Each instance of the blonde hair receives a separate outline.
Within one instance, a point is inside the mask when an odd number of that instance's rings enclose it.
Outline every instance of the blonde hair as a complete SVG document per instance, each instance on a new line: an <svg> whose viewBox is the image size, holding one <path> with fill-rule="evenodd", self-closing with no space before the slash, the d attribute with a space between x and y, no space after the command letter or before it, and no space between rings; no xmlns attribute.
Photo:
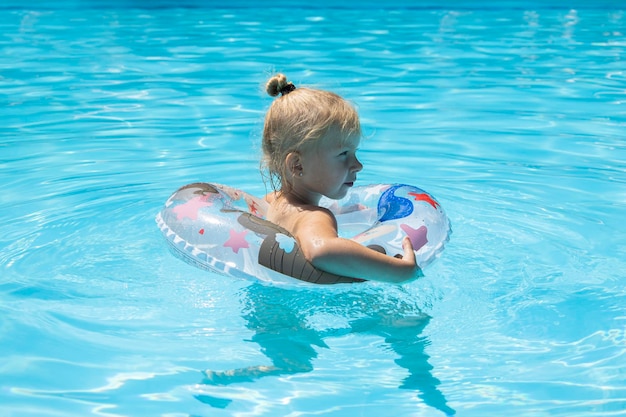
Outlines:
<svg viewBox="0 0 626 417"><path fill-rule="evenodd" d="M289 153L314 146L324 145L321 140L330 129L337 129L341 140L361 136L360 122L358 114L353 106L337 94L327 91L309 88L297 88L282 74L277 74L268 80L266 86L267 93L272 97L281 96L274 100L266 114L263 132L262 147L263 152L262 169L267 172L271 184L274 190L289 191L281 189L285 186L290 187L285 164L286 157Z"/></svg>

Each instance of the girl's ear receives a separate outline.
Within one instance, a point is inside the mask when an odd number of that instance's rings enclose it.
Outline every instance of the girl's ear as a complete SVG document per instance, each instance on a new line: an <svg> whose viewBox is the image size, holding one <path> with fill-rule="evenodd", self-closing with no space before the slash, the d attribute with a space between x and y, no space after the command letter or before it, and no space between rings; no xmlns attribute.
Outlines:
<svg viewBox="0 0 626 417"><path fill-rule="evenodd" d="M302 171L302 165L301 156L299 152L295 151L286 155L285 161L285 165L288 171L293 176L298 176Z"/></svg>

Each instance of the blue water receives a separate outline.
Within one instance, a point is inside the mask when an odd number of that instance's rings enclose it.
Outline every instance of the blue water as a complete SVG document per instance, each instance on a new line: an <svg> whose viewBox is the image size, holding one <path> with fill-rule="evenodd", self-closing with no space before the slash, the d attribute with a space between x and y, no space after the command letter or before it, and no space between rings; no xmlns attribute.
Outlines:
<svg viewBox="0 0 626 417"><path fill-rule="evenodd" d="M8 0L0 8L0 186L0 416L445 416L626 416L626 9L617 2L511 2L389 3L389 7L331 7L322 1L311 7L280 8L203 6L201 1L171 2L28 2ZM360 183L403 182L417 185L435 195L449 215L455 232L440 259L427 268L423 279L400 287L373 283L349 286L285 288L226 278L191 267L169 254L153 218L173 190L191 181L220 181L259 195L266 191L258 170L262 118L272 99L263 94L263 82L275 71L284 71L296 83L334 90L357 104L368 139L362 142Z"/></svg>

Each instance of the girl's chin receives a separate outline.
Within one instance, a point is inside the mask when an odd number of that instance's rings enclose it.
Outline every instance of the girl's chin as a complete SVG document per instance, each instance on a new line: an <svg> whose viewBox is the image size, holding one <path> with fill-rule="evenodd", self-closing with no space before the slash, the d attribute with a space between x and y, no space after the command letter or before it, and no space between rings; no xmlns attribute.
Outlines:
<svg viewBox="0 0 626 417"><path fill-rule="evenodd" d="M338 200L343 198L347 195L349 188L350 187L344 186L342 189L331 195L326 195L326 197L327 197L334 200Z"/></svg>

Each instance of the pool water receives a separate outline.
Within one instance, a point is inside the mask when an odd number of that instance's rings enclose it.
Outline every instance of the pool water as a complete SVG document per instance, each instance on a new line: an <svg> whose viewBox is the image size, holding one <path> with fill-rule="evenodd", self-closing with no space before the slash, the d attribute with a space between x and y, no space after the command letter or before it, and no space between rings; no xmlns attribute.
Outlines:
<svg viewBox="0 0 626 417"><path fill-rule="evenodd" d="M239 1L223 8L213 2L42 2L38 4L9 0L0 7L0 98L2 105L0 148L0 416L443 416L626 416L626 9L617 2L484 2L414 3L395 1L384 9L372 4L334 8L328 3L267 8ZM153 218L177 187L195 181L221 182L261 195L266 189L258 169L263 114L272 100L262 92L265 79L282 70L297 84L331 89L357 104L367 138L362 142L360 183L405 182L432 192L446 210L455 232L445 250L418 281L401 286L378 284L283 287L227 278L186 265L168 251Z"/></svg>

